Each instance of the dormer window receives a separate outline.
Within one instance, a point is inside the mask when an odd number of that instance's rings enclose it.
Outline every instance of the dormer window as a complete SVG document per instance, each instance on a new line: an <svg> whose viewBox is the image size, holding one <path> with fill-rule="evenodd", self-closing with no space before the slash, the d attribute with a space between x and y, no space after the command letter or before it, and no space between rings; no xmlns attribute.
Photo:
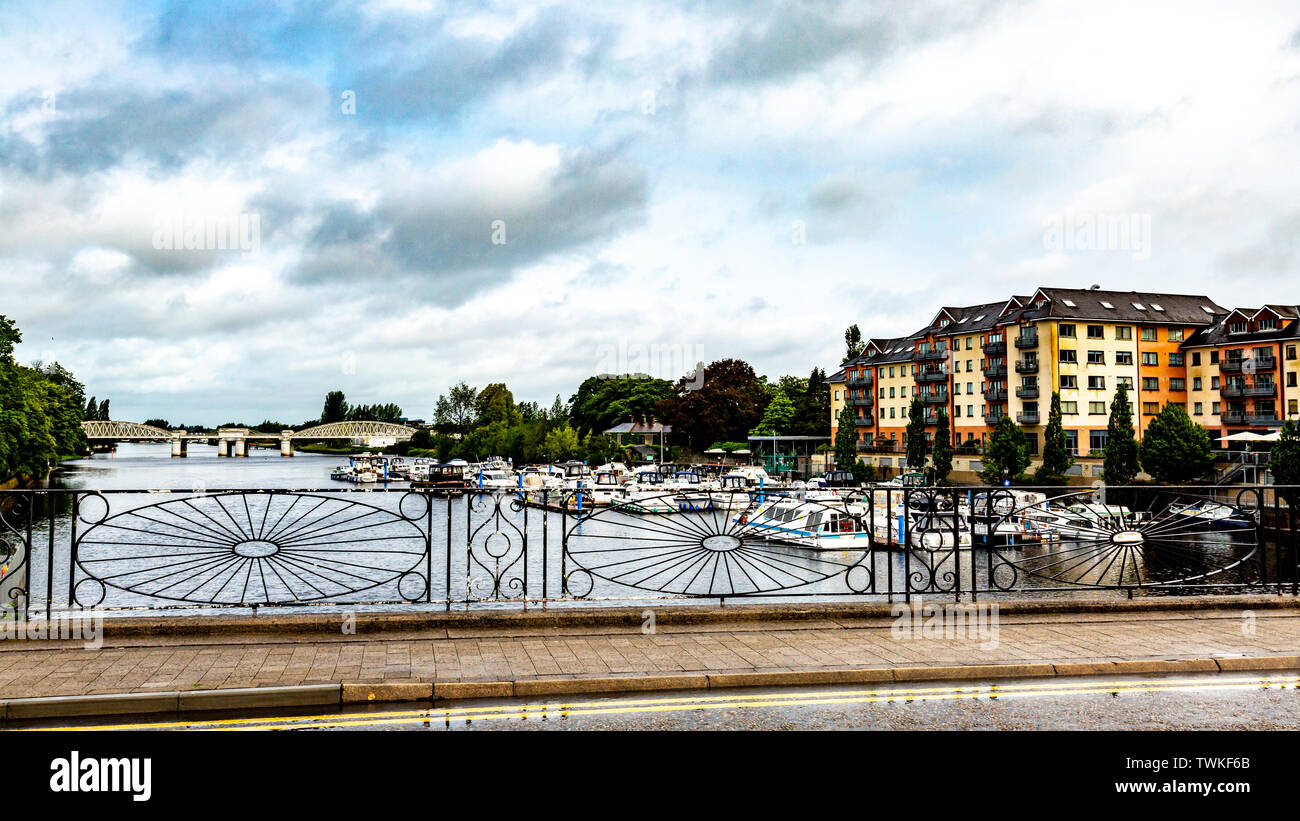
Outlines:
<svg viewBox="0 0 1300 821"><path fill-rule="evenodd" d="M1270 319L1260 319L1258 323L1258 329L1261 331L1265 331L1276 330L1278 326L1277 320L1269 318Z"/></svg>
<svg viewBox="0 0 1300 821"><path fill-rule="evenodd" d="M1233 322L1229 324L1229 334L1245 334L1248 330L1248 323L1242 321L1237 322Z"/></svg>

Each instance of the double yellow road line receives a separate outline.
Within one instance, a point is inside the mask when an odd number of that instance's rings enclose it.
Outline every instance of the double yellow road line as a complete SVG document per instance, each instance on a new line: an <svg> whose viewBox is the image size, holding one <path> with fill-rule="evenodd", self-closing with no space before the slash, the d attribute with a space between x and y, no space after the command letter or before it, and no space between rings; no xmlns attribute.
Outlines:
<svg viewBox="0 0 1300 821"><path fill-rule="evenodd" d="M1194 690L1275 690L1300 689L1300 675L1238 678L1153 679L1053 681L1039 683L963 685L818 691L744 693L653 698L611 698L603 700L390 711L341 713L314 716L245 718L37 728L44 730L136 730L159 729L232 730L275 730L353 728L404 725L448 726L479 721L530 720L751 708L780 708L979 699L991 700L1108 694L1172 692Z"/></svg>

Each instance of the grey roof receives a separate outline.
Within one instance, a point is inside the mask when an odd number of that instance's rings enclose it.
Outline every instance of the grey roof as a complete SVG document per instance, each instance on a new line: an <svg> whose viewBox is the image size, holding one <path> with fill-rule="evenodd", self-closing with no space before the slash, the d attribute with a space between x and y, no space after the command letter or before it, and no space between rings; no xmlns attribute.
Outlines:
<svg viewBox="0 0 1300 821"><path fill-rule="evenodd" d="M1295 339L1300 338L1300 320L1284 321L1279 329L1235 334L1229 334L1227 319L1232 314L1226 313L1216 318L1216 322L1210 327L1199 329L1186 340L1181 347L1185 348L1252 343ZM1253 314L1254 309L1245 309Z"/></svg>
<svg viewBox="0 0 1300 821"><path fill-rule="evenodd" d="M1155 324L1208 325L1215 321L1216 315L1228 312L1207 296L1129 291L1111 291L1086 289L1040 288L1038 292L1051 299L1046 315L1055 318L1072 318Z"/></svg>
<svg viewBox="0 0 1300 821"><path fill-rule="evenodd" d="M637 422L623 422L602 432L606 435L625 434L648 434L671 433L673 427L656 421L647 423Z"/></svg>
<svg viewBox="0 0 1300 821"><path fill-rule="evenodd" d="M1004 300L965 307L948 307L943 309L953 318L948 326L942 328L936 323L925 329L926 333L944 336L986 331L996 327L1000 318L1000 313L1008 300Z"/></svg>

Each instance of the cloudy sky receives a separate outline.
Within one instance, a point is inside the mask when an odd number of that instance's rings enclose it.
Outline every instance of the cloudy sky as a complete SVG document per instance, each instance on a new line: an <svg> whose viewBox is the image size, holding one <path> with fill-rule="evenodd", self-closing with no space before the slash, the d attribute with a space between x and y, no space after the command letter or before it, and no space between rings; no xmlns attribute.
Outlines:
<svg viewBox="0 0 1300 821"><path fill-rule="evenodd" d="M686 360L742 357L771 377L839 364L844 326L857 321L868 336L906 333L929 319L938 305L985 302L1045 285L1204 292L1226 305L1300 301L1300 8L1291 2L681 2L557 3L419 0L324 3L68 3L6 2L0 47L0 311L21 324L23 361L59 359L123 418L205 423L309 419L335 387L355 402L398 402L410 415L430 417L435 396L453 381L505 381L519 398L548 402L594 372L632 369L675 378ZM1111 248L1059 242L1060 232L1120 218L1135 232ZM240 223L254 240L241 248L184 247L184 229Z"/></svg>

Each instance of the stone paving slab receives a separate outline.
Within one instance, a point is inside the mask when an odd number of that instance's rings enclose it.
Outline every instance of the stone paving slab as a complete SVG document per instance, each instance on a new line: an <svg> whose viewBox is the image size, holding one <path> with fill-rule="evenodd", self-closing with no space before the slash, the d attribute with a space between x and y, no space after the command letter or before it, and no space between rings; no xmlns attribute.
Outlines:
<svg viewBox="0 0 1300 821"><path fill-rule="evenodd" d="M0 641L0 699L324 684L380 685L542 681L559 678L611 678L848 670L897 670L956 665L1013 665L1142 662L1169 659L1241 658L1300 653L1300 615L1291 610L1260 611L1250 620L1237 611L1200 611L1017 615L1000 618L996 644L984 645L979 637L922 638L896 634L891 619L841 618L771 621L755 620L667 626L647 635L638 626L606 625L417 630L358 635L303 634L108 636L100 649L85 649L79 642Z"/></svg>

